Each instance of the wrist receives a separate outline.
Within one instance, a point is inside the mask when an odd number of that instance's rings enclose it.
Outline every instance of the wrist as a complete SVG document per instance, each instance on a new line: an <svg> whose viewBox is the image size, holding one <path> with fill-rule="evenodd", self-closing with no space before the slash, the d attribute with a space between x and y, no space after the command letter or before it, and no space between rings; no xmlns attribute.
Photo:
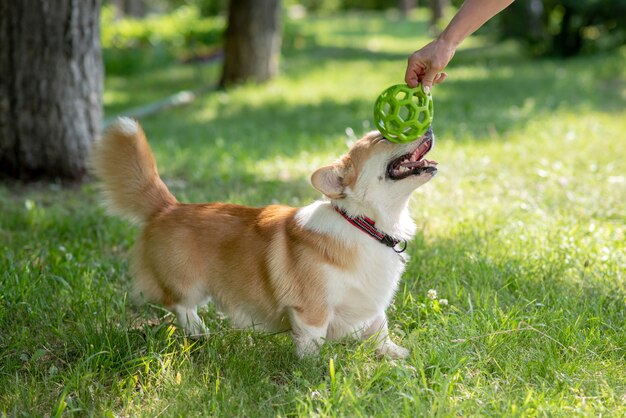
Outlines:
<svg viewBox="0 0 626 418"><path fill-rule="evenodd" d="M443 67L441 69L445 68L445 67L451 59L455 53L458 46L461 43L462 39L455 41L450 39L442 33L434 42L434 48L436 52L436 56L438 57L437 63L434 65Z"/></svg>
<svg viewBox="0 0 626 418"><path fill-rule="evenodd" d="M463 36L445 30L437 37L437 43L446 48L454 50L460 45L464 38Z"/></svg>

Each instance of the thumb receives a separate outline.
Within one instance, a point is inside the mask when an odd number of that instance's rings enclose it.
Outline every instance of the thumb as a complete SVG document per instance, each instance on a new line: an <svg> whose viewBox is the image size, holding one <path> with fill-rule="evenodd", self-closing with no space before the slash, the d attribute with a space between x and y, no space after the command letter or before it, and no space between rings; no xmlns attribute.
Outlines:
<svg viewBox="0 0 626 418"><path fill-rule="evenodd" d="M434 81L435 78L437 74L437 71L431 68L427 70L423 77L421 81L422 85L422 90L426 93L430 92L432 88Z"/></svg>

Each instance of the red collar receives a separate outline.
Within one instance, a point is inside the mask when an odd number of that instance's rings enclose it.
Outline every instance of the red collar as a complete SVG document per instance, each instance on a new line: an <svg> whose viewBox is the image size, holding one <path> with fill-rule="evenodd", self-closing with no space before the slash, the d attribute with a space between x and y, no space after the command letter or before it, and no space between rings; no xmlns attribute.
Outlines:
<svg viewBox="0 0 626 418"><path fill-rule="evenodd" d="M406 248L406 241L401 249L396 249L395 246L401 242L401 241L377 229L373 220L364 216L352 217L347 214L345 210L333 205L333 208L345 219L353 225L385 245L393 249L398 253L404 252Z"/></svg>

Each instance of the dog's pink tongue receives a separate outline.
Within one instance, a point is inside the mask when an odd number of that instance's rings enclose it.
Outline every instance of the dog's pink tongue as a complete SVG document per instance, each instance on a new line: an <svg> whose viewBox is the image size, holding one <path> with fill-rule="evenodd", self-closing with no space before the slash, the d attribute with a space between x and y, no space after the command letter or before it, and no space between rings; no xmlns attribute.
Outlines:
<svg viewBox="0 0 626 418"><path fill-rule="evenodd" d="M419 167L424 166L422 158L430 149L431 144L428 142L424 142L419 146L411 156L409 161L404 162L400 164L403 167Z"/></svg>

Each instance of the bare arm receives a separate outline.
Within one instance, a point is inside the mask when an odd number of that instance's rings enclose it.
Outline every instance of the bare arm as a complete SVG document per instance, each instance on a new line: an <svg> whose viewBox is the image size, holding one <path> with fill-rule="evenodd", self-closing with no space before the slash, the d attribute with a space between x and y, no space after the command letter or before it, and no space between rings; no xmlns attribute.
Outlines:
<svg viewBox="0 0 626 418"><path fill-rule="evenodd" d="M412 54L409 58L405 78L406 83L413 88L421 82L425 90L431 88L433 84L437 84L445 80L447 74L442 72L452 58L460 43L479 28L486 22L513 2L515 0L466 0L448 25L438 38Z"/></svg>

